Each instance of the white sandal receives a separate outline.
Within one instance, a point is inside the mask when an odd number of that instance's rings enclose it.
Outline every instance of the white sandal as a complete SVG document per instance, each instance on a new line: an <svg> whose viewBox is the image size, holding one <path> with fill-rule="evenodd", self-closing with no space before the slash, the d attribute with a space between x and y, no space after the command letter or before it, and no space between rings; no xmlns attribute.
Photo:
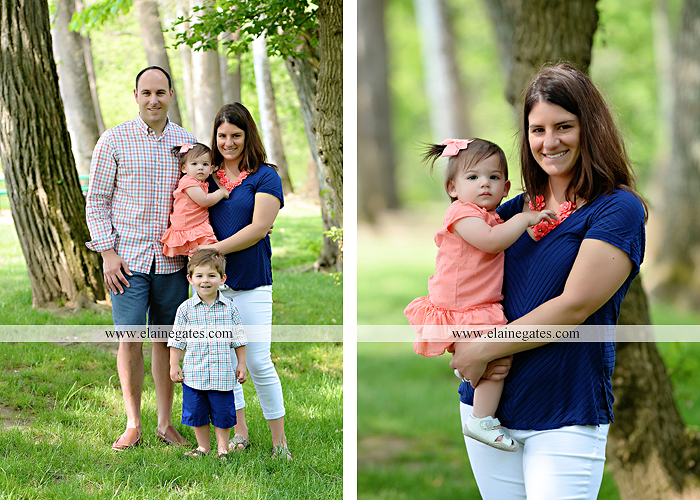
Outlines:
<svg viewBox="0 0 700 500"><path fill-rule="evenodd" d="M467 421L463 426L463 434L485 444L500 450L514 452L518 450L519 446L518 442L513 439L504 428L495 429L501 425L499 420L491 417L477 418L473 414L468 417ZM496 439L501 436L503 438L499 441Z"/></svg>

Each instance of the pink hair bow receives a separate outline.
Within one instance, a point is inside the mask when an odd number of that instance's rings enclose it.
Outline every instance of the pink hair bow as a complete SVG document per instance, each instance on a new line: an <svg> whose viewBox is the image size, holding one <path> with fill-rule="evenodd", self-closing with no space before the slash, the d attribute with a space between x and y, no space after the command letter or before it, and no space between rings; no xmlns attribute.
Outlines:
<svg viewBox="0 0 700 500"><path fill-rule="evenodd" d="M440 144L446 146L440 157L451 156L456 156L460 150L466 149L470 143L474 141L474 139L469 140L455 139L447 139Z"/></svg>
<svg viewBox="0 0 700 500"><path fill-rule="evenodd" d="M182 143L177 145L178 146L180 146L180 154L182 154L186 153L194 147L192 144L188 143Z"/></svg>

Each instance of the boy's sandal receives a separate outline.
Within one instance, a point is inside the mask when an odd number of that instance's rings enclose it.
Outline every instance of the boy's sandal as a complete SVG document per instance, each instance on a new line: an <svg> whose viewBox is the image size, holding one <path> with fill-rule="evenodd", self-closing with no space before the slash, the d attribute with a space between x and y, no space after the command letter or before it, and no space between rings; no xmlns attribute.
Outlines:
<svg viewBox="0 0 700 500"><path fill-rule="evenodd" d="M204 451L204 449L200 447L198 447L193 450L185 452L185 456L189 457L198 458L204 456L206 456L208 453Z"/></svg>
<svg viewBox="0 0 700 500"><path fill-rule="evenodd" d="M286 456L287 461L292 461L292 457L291 453L287 447L286 445L282 444L278 445L274 445L273 450L272 459L277 458L281 456Z"/></svg>
<svg viewBox="0 0 700 500"><path fill-rule="evenodd" d="M519 449L519 444L503 428L497 429L494 428L501 425L499 420L491 417L478 418L470 415L467 421L463 426L463 434L494 448L505 451L514 452ZM502 436L500 441L496 440Z"/></svg>
<svg viewBox="0 0 700 500"><path fill-rule="evenodd" d="M241 452L247 449L250 445L249 440L239 435L235 435L229 442L229 451L236 452Z"/></svg>
<svg viewBox="0 0 700 500"><path fill-rule="evenodd" d="M219 452L218 455L219 460L223 461L227 461L229 458L229 453L227 452Z"/></svg>

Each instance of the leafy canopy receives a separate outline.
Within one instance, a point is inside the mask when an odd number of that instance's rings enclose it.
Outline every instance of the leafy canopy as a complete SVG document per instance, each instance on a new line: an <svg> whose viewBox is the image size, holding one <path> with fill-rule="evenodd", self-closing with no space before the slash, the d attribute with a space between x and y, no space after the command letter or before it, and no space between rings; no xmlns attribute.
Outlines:
<svg viewBox="0 0 700 500"><path fill-rule="evenodd" d="M216 0L209 2L205 2L205 6L195 6L190 17L179 17L169 30L176 32L175 47L185 43L196 50L209 50L216 49L219 35L226 32L239 34L236 40L231 36L221 41L227 46L229 52L240 53L246 52L254 38L265 34L269 56L278 55L282 57L306 55L300 52L299 40L304 40L312 47L317 46L317 0L260 0L256 1L226 0ZM75 31L95 29L108 24L117 16L127 14L133 5L133 0L100 0L74 15L69 28Z"/></svg>
<svg viewBox="0 0 700 500"><path fill-rule="evenodd" d="M247 51L254 37L265 35L269 55L285 57L301 55L297 49L299 38L305 38L313 48L319 43L316 36L317 24L317 0L265 0L259 1L217 0L213 5L193 8L194 14L187 20L181 17L174 23L172 30L177 31L175 47L184 43L198 50L216 48L219 34L226 32L233 33L238 31L239 39L235 41L232 36L223 41L230 52L241 53ZM188 27L182 32L178 27L183 24Z"/></svg>

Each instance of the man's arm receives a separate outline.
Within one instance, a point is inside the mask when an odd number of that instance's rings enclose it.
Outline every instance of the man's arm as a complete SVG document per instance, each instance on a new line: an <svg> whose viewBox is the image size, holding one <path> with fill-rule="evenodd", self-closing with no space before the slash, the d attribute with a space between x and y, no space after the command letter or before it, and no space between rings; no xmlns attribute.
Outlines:
<svg viewBox="0 0 700 500"><path fill-rule="evenodd" d="M85 245L92 250L100 252L103 259L103 272L104 282L113 293L123 293L123 286L130 287L124 273L131 276L132 274L126 263L117 253L115 247L116 234L113 223L113 200L118 168L118 163L113 146L110 141L108 135L102 135L95 147L91 162L89 186L86 205L86 219L92 240Z"/></svg>

